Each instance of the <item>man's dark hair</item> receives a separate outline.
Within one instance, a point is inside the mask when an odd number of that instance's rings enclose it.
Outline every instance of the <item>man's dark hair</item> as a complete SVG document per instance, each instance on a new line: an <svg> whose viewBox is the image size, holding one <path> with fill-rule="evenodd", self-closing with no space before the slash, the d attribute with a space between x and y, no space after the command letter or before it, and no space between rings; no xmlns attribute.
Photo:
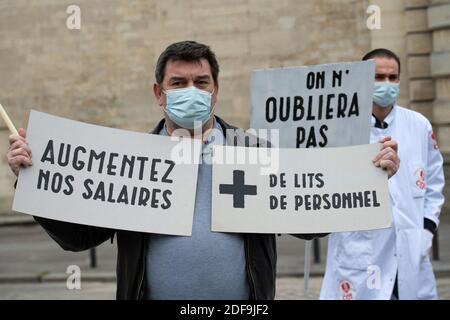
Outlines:
<svg viewBox="0 0 450 320"><path fill-rule="evenodd" d="M167 62L172 61L198 61L204 57L209 62L213 79L215 84L217 83L219 71L219 65L216 58L215 53L211 50L209 46L192 41L183 41L181 42L173 43L165 49L159 57L157 63L155 73L156 82L161 86L165 75L165 70Z"/></svg>
<svg viewBox="0 0 450 320"><path fill-rule="evenodd" d="M400 60L398 56L393 52L387 49L383 48L378 48L366 53L362 59L363 61L366 60L372 59L376 57L383 57L393 59L397 62L399 69L399 74L400 72Z"/></svg>

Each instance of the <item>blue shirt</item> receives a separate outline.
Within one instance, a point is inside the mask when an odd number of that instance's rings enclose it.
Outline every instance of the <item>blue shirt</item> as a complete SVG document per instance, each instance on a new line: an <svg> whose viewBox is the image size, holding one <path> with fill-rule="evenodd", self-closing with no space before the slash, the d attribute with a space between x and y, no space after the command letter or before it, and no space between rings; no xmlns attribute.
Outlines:
<svg viewBox="0 0 450 320"><path fill-rule="evenodd" d="M211 155L212 146L216 144L224 144L224 134L219 124L215 121L214 132L203 145L202 150L201 162L199 166L192 235L191 237L150 234L148 242L148 249L146 257L146 299L219 299L240 300L249 299L250 293L247 279L244 240L242 234L211 232L211 196L212 178ZM168 135L164 127L159 134Z"/></svg>

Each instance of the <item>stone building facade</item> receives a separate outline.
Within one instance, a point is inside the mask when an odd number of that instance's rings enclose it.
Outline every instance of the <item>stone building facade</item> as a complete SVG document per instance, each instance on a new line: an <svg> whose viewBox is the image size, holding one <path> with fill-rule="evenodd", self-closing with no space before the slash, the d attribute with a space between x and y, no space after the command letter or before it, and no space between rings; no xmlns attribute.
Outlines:
<svg viewBox="0 0 450 320"><path fill-rule="evenodd" d="M107 126L139 131L149 131L162 116L162 111L155 103L152 92L153 72L158 56L167 45L176 41L190 39L209 44L216 53L221 66L219 102L216 112L230 122L245 128L249 126L250 106L250 77L252 69L360 60L363 54L372 48L385 47L396 51L402 59L402 75L400 104L410 107L426 115L435 127L443 154L450 155L450 0L276 0L108 0L42 0L38 1L18 0L0 0L0 102L5 106L18 127L26 127L29 110L34 109L74 119ZM10 214L14 179L3 156L0 163L0 214ZM67 6L76 4L81 9L81 29L67 29ZM369 15L366 10L370 4L378 5L381 11L381 29L369 30L366 24ZM0 122L0 151L4 154L8 147L8 132L4 124Z"/></svg>

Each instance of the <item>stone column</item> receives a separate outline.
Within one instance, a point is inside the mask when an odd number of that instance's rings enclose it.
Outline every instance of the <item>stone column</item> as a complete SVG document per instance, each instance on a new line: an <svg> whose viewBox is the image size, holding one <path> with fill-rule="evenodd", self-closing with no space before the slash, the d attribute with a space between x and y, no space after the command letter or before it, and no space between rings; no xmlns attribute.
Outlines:
<svg viewBox="0 0 450 320"><path fill-rule="evenodd" d="M437 135L440 146L442 152L446 153L450 153L450 0L431 0L431 3L427 10L428 16L428 25L432 35L432 52L430 58L430 67L431 75L435 83L435 99L433 103L433 122L436 126Z"/></svg>

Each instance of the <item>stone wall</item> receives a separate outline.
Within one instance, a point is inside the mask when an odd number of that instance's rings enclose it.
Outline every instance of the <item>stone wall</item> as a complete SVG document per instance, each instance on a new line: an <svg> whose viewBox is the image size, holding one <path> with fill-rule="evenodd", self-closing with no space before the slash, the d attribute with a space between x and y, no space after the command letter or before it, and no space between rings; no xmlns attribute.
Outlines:
<svg viewBox="0 0 450 320"><path fill-rule="evenodd" d="M0 101L6 107L17 126L25 126L31 108L87 122L137 131L147 131L163 116L152 96L153 72L158 55L171 42L190 39L209 44L218 56L221 67L220 82L220 95L217 113L233 123L246 128L249 123L249 85L251 70L260 68L358 60L369 47L369 33L365 26L366 15L364 2L352 0L329 1L265 0L143 0L139 1L97 0L64 1L60 0L1 0L0 8ZM0 213L10 212L13 178L2 155L0 167ZM66 29L67 6L76 3L81 9L81 30ZM8 131L0 122L0 150L6 151Z"/></svg>
<svg viewBox="0 0 450 320"><path fill-rule="evenodd" d="M411 108L423 113L432 123L437 136L440 148L445 160L444 170L446 178L446 199L450 197L450 66L450 0L406 0L405 4L405 21L407 36L407 49L408 75L410 83L410 104ZM450 200L444 206L444 212L450 211Z"/></svg>
<svg viewBox="0 0 450 320"><path fill-rule="evenodd" d="M430 73L433 79L435 87L435 95L433 103L433 115L432 120L437 128L438 136L438 140L441 150L444 154L446 164L444 168L446 179L446 202L443 209L446 213L450 212L450 0L431 0L427 9L427 14L428 26L431 32L432 40L432 50L430 56Z"/></svg>
<svg viewBox="0 0 450 320"><path fill-rule="evenodd" d="M450 151L449 125L449 93L448 72L442 76L443 71L448 70L448 31L445 26L445 14L439 18L440 9L432 9L439 5L446 7L448 1L336 0L299 1L295 0L139 0L129 1L79 0L75 1L55 0L1 0L0 8L0 101L7 109L18 127L26 127L29 110L35 109L74 119L102 125L140 131L149 131L162 116L162 110L157 107L152 95L153 72L158 55L168 45L176 41L191 39L209 44L216 53L221 66L219 103L217 113L236 125L246 128L249 124L250 86L251 70L258 68L314 64L357 60L372 47L389 47L400 54L403 64L401 105L410 105L430 117L439 128L439 139L443 150ZM10 213L13 179L3 155L8 145L6 127L0 121L0 213ZM379 4L382 10L382 30L369 31L366 26L366 8L371 3ZM76 3L81 9L81 30L69 30L66 26L66 7ZM425 98L416 92L416 87L430 95ZM413 81L424 81L428 84L423 86Z"/></svg>

